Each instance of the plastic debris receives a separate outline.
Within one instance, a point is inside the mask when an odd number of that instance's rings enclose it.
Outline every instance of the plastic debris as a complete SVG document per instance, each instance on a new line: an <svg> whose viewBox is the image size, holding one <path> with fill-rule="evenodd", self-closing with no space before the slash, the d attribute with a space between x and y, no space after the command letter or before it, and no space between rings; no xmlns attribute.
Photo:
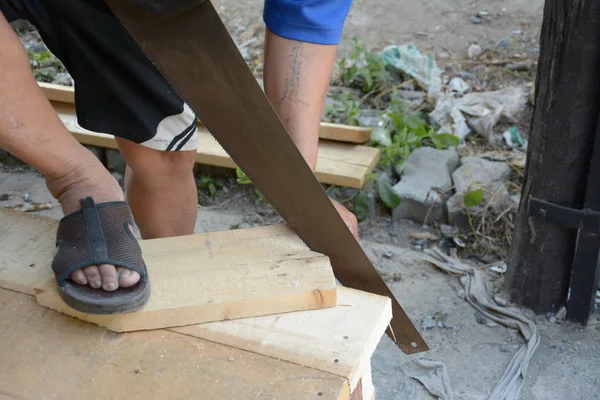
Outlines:
<svg viewBox="0 0 600 400"><path fill-rule="evenodd" d="M387 69L392 69L409 76L414 79L420 87L427 91L429 97L434 97L441 91L442 81L441 79L442 71L438 66L434 58L423 54L412 44L407 44L399 46L395 45L386 47L381 54Z"/></svg>
<svg viewBox="0 0 600 400"><path fill-rule="evenodd" d="M482 54L483 50L482 50L481 46L478 45L473 43L474 44L470 44L467 50L467 54L470 59L473 59L477 57Z"/></svg>
<svg viewBox="0 0 600 400"><path fill-rule="evenodd" d="M506 273L507 269L507 267L506 263L503 263L499 265L495 265L491 267L490 268L491 271L502 274Z"/></svg>
<svg viewBox="0 0 600 400"><path fill-rule="evenodd" d="M514 148L525 149L527 146L527 141L522 138L519 131L517 127L512 127L505 131L502 135L506 143L510 148Z"/></svg>
<svg viewBox="0 0 600 400"><path fill-rule="evenodd" d="M469 84L467 83L462 79L458 77L455 77L450 80L448 86L450 90L459 94L463 94L467 92L470 88Z"/></svg>
<svg viewBox="0 0 600 400"><path fill-rule="evenodd" d="M487 92L469 93L460 98L456 98L454 94L446 93L438 96L436 107L430 114L430 118L435 125L439 127L438 133L451 132L462 141L472 130L484 137L489 139L492 135L494 126L499 122L514 123L526 104L528 94L525 88L515 87L508 87L501 90Z"/></svg>

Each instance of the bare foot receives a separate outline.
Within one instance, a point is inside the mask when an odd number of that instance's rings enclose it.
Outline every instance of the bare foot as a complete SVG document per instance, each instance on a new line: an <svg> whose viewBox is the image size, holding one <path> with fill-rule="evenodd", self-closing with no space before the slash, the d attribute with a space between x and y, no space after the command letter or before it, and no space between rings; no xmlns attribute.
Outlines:
<svg viewBox="0 0 600 400"><path fill-rule="evenodd" d="M65 215L80 209L79 199L89 196L97 203L112 201L123 201L124 197L121 188L114 178L110 175L103 165L94 158L89 162L61 177L46 180L47 186L52 194L60 203ZM73 272L70 277L72 281L81 285L88 285L93 288L101 288L106 291L114 291L121 287L129 287L135 285L141 277L137 272L118 266L104 264L97 266L89 266Z"/></svg>

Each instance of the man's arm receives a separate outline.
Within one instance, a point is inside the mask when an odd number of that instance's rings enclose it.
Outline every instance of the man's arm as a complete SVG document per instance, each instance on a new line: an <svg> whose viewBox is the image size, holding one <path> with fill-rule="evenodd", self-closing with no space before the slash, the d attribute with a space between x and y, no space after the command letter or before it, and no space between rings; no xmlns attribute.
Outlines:
<svg viewBox="0 0 600 400"><path fill-rule="evenodd" d="M311 169L315 171L317 157L320 123L327 91L333 69L337 49L337 45L323 45L292 40L281 37L268 30L265 39L264 85L266 94L286 127L290 135ZM355 237L358 239L357 224L356 217L336 201L332 200L334 205Z"/></svg>

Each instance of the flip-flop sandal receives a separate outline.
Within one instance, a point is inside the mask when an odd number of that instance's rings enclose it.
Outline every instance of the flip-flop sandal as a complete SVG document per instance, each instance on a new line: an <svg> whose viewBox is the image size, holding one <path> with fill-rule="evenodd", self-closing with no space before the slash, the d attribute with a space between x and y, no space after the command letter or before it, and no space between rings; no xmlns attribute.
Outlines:
<svg viewBox="0 0 600 400"><path fill-rule="evenodd" d="M128 203L122 201L110 202L96 204L90 196L79 201L83 208L64 217L59 224L56 243L59 249L52 263L58 286L58 293L66 304L79 311L90 314L110 314L134 311L143 306L150 296L150 283L140 247L130 228L134 223ZM121 288L111 292L72 282L69 278L72 272L88 266L108 264L127 268L140 274L140 280L133 287Z"/></svg>

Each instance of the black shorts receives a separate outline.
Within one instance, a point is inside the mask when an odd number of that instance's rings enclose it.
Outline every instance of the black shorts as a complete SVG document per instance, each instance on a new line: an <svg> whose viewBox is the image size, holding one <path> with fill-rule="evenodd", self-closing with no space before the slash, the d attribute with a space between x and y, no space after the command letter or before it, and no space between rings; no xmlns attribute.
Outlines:
<svg viewBox="0 0 600 400"><path fill-rule="evenodd" d="M175 92L104 3L100 0L0 0L0 10L9 22L19 19L26 20L36 27L49 50L61 60L75 82L75 97L78 123L84 128L92 131L114 135L154 149L167 151L196 150L198 137L196 116Z"/></svg>

